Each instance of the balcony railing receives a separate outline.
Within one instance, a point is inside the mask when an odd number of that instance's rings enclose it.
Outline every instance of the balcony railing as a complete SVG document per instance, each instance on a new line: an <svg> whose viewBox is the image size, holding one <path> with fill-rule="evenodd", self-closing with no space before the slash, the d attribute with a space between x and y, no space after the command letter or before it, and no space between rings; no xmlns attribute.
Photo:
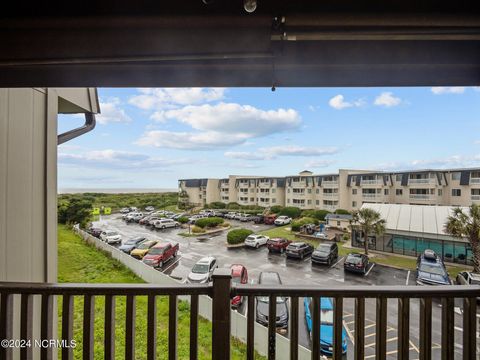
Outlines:
<svg viewBox="0 0 480 360"><path fill-rule="evenodd" d="M367 199L378 199L382 197L382 195L381 194L371 193L362 193L362 198Z"/></svg>
<svg viewBox="0 0 480 360"><path fill-rule="evenodd" d="M480 184L480 178L470 178L470 184Z"/></svg>
<svg viewBox="0 0 480 360"><path fill-rule="evenodd" d="M322 181L321 185L324 186L338 186L338 180L333 180L329 181Z"/></svg>
<svg viewBox="0 0 480 360"><path fill-rule="evenodd" d="M383 180L379 179L375 179L371 180L361 180L361 184L362 186L367 185L384 185Z"/></svg>
<svg viewBox="0 0 480 360"><path fill-rule="evenodd" d="M409 197L410 199L415 200L433 200L434 198L434 196L430 194L410 194Z"/></svg>
<svg viewBox="0 0 480 360"><path fill-rule="evenodd" d="M333 193L323 192L322 195L323 193L323 197L331 198L335 198L338 197L338 193Z"/></svg>
<svg viewBox="0 0 480 360"><path fill-rule="evenodd" d="M480 195L471 195L471 200L474 201L480 201Z"/></svg>
<svg viewBox="0 0 480 360"><path fill-rule="evenodd" d="M436 184L436 180L432 178L428 178L414 179L410 178L409 181L409 185L416 184L429 184L434 185Z"/></svg>

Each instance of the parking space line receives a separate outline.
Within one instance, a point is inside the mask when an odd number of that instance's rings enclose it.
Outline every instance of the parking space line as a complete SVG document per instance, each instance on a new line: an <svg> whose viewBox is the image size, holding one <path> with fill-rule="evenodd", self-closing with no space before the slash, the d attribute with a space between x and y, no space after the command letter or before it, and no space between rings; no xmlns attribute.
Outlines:
<svg viewBox="0 0 480 360"><path fill-rule="evenodd" d="M165 272L166 271L179 261L182 257L183 256L178 256L180 257L177 257L176 261L175 261L164 269L162 269L162 272Z"/></svg>
<svg viewBox="0 0 480 360"><path fill-rule="evenodd" d="M345 325L349 325L355 323L354 319L353 321L345 322Z"/></svg>
<svg viewBox="0 0 480 360"><path fill-rule="evenodd" d="M376 323L372 323L374 324L366 325L365 328L366 329L376 326ZM353 332L352 333L356 331L353 329L349 331Z"/></svg>
<svg viewBox="0 0 480 360"><path fill-rule="evenodd" d="M365 338L371 337L376 335L376 333L370 333L372 334L365 335ZM396 329L390 328L392 329L387 329L387 332L395 330Z"/></svg>
<svg viewBox="0 0 480 360"><path fill-rule="evenodd" d="M410 275L411 271L409 270L408 269L406 280L406 284L404 285L408 285Z"/></svg>
<svg viewBox="0 0 480 360"><path fill-rule="evenodd" d="M337 265L343 260L345 259L345 257L341 257L340 260L338 260L335 264L330 267L331 268L335 267Z"/></svg>
<svg viewBox="0 0 480 360"><path fill-rule="evenodd" d="M354 338L349 328L345 322L346 321L343 321L343 325L347 333L347 335L352 343L353 345L354 343Z"/></svg>
<svg viewBox="0 0 480 360"><path fill-rule="evenodd" d="M388 342L386 343L394 341L398 339L398 337L391 337L393 338L389 338L385 341ZM376 343L375 342L365 345L365 347L370 347L375 346Z"/></svg>
<svg viewBox="0 0 480 360"><path fill-rule="evenodd" d="M372 263L372 265L365 275L366 276L368 276L372 269L374 268L375 264L376 263Z"/></svg>

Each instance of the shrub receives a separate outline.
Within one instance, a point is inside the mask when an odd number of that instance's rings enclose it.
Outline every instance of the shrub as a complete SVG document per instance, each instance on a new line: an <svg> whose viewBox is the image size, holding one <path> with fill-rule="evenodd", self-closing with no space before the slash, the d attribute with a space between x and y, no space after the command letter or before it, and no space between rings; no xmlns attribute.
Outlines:
<svg viewBox="0 0 480 360"><path fill-rule="evenodd" d="M241 205L235 202L231 202L227 204L226 208L229 209L240 209L241 207Z"/></svg>
<svg viewBox="0 0 480 360"><path fill-rule="evenodd" d="M270 212L276 214L280 213L283 209L283 207L278 205L274 206L273 206L270 208Z"/></svg>
<svg viewBox="0 0 480 360"><path fill-rule="evenodd" d="M178 217L177 221L182 224L184 224L188 223L189 219L187 218L189 217L183 216L179 218Z"/></svg>
<svg viewBox="0 0 480 360"><path fill-rule="evenodd" d="M199 227L195 225L191 227L191 232L195 234L200 233L204 233L205 231L204 229Z"/></svg>
<svg viewBox="0 0 480 360"><path fill-rule="evenodd" d="M336 214L349 215L351 214L348 210L342 209L336 209L334 213Z"/></svg>
<svg viewBox="0 0 480 360"><path fill-rule="evenodd" d="M213 228L217 226L218 226L224 222L224 220L223 218L215 217L211 217L207 218L203 218L196 220L195 225L198 227L202 228L202 229L206 227L209 228Z"/></svg>
<svg viewBox="0 0 480 360"><path fill-rule="evenodd" d="M284 207L279 213L278 211L278 215L282 215L287 216L293 218L297 218L301 216L302 210L297 207Z"/></svg>
<svg viewBox="0 0 480 360"><path fill-rule="evenodd" d="M207 204L203 207L206 209L225 209L227 205L225 203L221 202L213 202L209 204Z"/></svg>
<svg viewBox="0 0 480 360"><path fill-rule="evenodd" d="M228 244L234 245L235 244L239 244L245 241L246 238L254 232L248 229L239 228L241 229L235 229L228 232L227 236L227 240Z"/></svg>
<svg viewBox="0 0 480 360"><path fill-rule="evenodd" d="M342 239L344 241L348 241L350 240L350 236L349 233L344 233Z"/></svg>
<svg viewBox="0 0 480 360"><path fill-rule="evenodd" d="M316 219L309 217L303 217L303 218L296 220L291 223L291 230L296 232L300 231L300 228L304 225L308 224L312 224L318 225L319 221Z"/></svg>
<svg viewBox="0 0 480 360"><path fill-rule="evenodd" d="M325 220L325 216L330 213L329 211L325 210L304 210L301 216L314 218L318 220L323 221Z"/></svg>
<svg viewBox="0 0 480 360"><path fill-rule="evenodd" d="M220 226L223 227L229 227L231 224L227 222L222 223Z"/></svg>

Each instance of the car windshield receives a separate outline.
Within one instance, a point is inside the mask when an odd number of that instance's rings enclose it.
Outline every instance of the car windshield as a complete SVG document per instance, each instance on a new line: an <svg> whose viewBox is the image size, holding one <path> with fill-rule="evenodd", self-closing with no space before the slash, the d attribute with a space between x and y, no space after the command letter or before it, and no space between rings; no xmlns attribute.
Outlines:
<svg viewBox="0 0 480 360"><path fill-rule="evenodd" d="M164 253L164 249L162 248L152 248L151 250L150 248L149 254L152 255L160 255Z"/></svg>
<svg viewBox="0 0 480 360"><path fill-rule="evenodd" d="M446 275L445 272L445 270L441 267L435 264L421 263L419 266L419 271L420 271L437 275L441 275L442 276Z"/></svg>
<svg viewBox="0 0 480 360"><path fill-rule="evenodd" d="M258 300L265 303L269 303L269 297L267 296L260 296L256 298L258 299ZM277 304L284 303L286 300L286 298L284 297L276 297L276 302Z"/></svg>
<svg viewBox="0 0 480 360"><path fill-rule="evenodd" d="M151 244L149 243L143 243L139 245L138 248L139 249L149 249Z"/></svg>
<svg viewBox="0 0 480 360"><path fill-rule="evenodd" d="M257 238L253 236L249 236L245 239L250 240L254 240Z"/></svg>
<svg viewBox="0 0 480 360"><path fill-rule="evenodd" d="M131 239L129 240L124 244L129 245L133 245L140 241L139 239Z"/></svg>
<svg viewBox="0 0 480 360"><path fill-rule="evenodd" d="M360 257L353 256L349 256L346 261L349 263L356 264L360 264L362 261Z"/></svg>
<svg viewBox="0 0 480 360"><path fill-rule="evenodd" d="M316 250L321 253L329 253L330 251L330 246L326 246L320 245L322 246L319 246Z"/></svg>
<svg viewBox="0 0 480 360"><path fill-rule="evenodd" d="M332 325L334 320L334 314L333 310L329 310L321 309L321 313L320 315L322 324Z"/></svg>
<svg viewBox="0 0 480 360"><path fill-rule="evenodd" d="M204 274L202 273L207 273L209 269L209 265L207 264L195 264L193 268L192 267L192 272L195 273Z"/></svg>

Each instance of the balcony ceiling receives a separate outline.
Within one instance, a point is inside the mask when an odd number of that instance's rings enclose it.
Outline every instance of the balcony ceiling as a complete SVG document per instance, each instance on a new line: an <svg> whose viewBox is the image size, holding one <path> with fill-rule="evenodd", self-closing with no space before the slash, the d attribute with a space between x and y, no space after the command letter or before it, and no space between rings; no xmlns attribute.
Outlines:
<svg viewBox="0 0 480 360"><path fill-rule="evenodd" d="M243 8L243 0L200 0L168 1L115 1L100 0L82 2L73 8L71 2L57 1L29 3L18 1L0 13L0 43L4 45L0 55L0 86L283 86L341 86L480 85L480 14L475 1L369 1L367 5L361 1L298 1L258 0L257 10L249 15Z"/></svg>

